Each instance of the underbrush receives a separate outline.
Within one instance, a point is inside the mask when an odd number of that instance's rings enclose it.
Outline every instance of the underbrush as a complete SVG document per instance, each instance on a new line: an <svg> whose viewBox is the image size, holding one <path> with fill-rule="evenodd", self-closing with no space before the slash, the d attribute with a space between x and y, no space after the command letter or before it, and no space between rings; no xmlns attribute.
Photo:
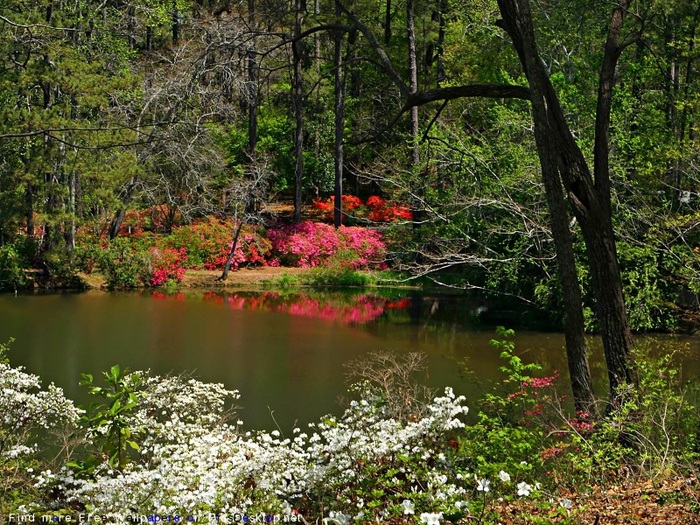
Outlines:
<svg viewBox="0 0 700 525"><path fill-rule="evenodd" d="M605 488L607 495L636 483L681 486L664 504L698 505L690 495L698 473L700 426L697 389L680 384L671 357L652 359L644 348L635 356L640 378L639 387L628 386L624 406L600 421L569 411L558 374L543 376L538 365L525 363L516 355L509 330L491 343L503 357L502 377L469 414L465 399L448 388L439 396L423 385L426 357L416 354L373 353L347 365L351 385L343 413L286 432L243 431L234 409L240 395L217 384L204 384L188 376L163 377L113 368L99 379L86 374L83 381L98 402L83 411L75 408L55 386L40 391L37 378L2 363L0 411L4 416L0 430L0 464L4 491L0 491L0 513L32 513L56 516L95 513L106 523L124 523L125 514L190 517L204 523L292 516L325 523L575 523L593 500L579 501L576 497ZM54 461L46 462L41 445L47 430L62 443Z"/></svg>
<svg viewBox="0 0 700 525"><path fill-rule="evenodd" d="M170 235L157 235L146 232L118 237L110 242L105 239L84 238L75 252L76 269L88 273L98 269L105 275L108 287L118 289L147 286L172 288L182 281L186 269L222 270L229 256L236 226L232 221L207 218L189 225L175 228ZM245 227L241 231L232 260L232 268L263 266L313 267L320 268L310 282L315 285L365 286L371 281L359 270L383 267L386 248L379 232L359 227L343 227L336 229L326 224L306 221L297 225L266 229Z"/></svg>
<svg viewBox="0 0 700 525"><path fill-rule="evenodd" d="M538 364L526 364L515 354L510 331L503 331L501 340L491 342L500 352L505 364L500 368L505 377L480 401L475 425L467 425L462 443L465 458L470 456L473 467L492 475L508 465L515 466L516 472L535 474L551 490L564 487L574 490L597 485L605 486L634 479L661 480L670 477L697 474L700 457L700 390L695 382L682 383L671 352L658 356L658 350L645 343L637 345L633 358L639 377L638 385L626 385L622 407L609 412L605 418L595 421L586 413L574 412L559 374L536 377L542 370Z"/></svg>

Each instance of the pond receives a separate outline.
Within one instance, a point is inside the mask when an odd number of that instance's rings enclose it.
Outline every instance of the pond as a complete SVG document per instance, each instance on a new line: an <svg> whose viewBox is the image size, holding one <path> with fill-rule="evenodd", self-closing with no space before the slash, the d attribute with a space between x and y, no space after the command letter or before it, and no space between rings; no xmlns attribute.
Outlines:
<svg viewBox="0 0 700 525"><path fill-rule="evenodd" d="M439 388L449 385L475 402L487 382L498 377L499 356L487 341L495 337L495 323L516 327L520 320L515 312L486 312L478 299L449 295L425 295L384 291L380 295L306 292L194 293L167 295L153 291L136 293L91 292L44 295L0 295L0 342L15 338L10 355L12 363L64 388L67 396L83 404L90 401L84 388L78 386L81 372L96 375L115 364L134 370L150 369L155 374L190 372L203 381L223 383L227 388L240 390L241 417L246 428L290 430L296 422L304 425L330 412L340 413L339 398L347 391L347 363L377 351L422 352L428 356L428 385ZM566 366L562 334L516 329L516 351L527 360L542 363L549 372L558 369L565 374ZM700 341L696 338L665 338L662 346L684 340L691 347L684 365L686 373L699 376ZM594 337L592 341L594 375L601 381L605 378L600 346ZM465 381L459 362L467 361L474 374Z"/></svg>

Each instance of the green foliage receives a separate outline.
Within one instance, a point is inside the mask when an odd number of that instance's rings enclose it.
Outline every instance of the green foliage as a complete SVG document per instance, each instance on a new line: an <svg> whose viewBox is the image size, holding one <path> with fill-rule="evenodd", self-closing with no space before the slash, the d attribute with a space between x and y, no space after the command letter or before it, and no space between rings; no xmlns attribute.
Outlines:
<svg viewBox="0 0 700 525"><path fill-rule="evenodd" d="M700 453L698 446L700 434L700 392L695 385L681 383L679 370L675 364L676 352L653 344L645 343L638 346L633 355L640 381L637 386L629 385L625 391L622 403L594 426L571 420L562 430L560 452L550 457L547 466L557 473L556 483L605 483L623 476L660 479L690 471L696 466Z"/></svg>
<svg viewBox="0 0 700 525"><path fill-rule="evenodd" d="M618 252L628 313L630 324L634 330L646 331L663 329L670 330L677 328L677 322L673 314L672 305L673 290L669 284L677 270L665 265L663 251L653 244L637 245L631 245L625 242L618 242Z"/></svg>
<svg viewBox="0 0 700 525"><path fill-rule="evenodd" d="M506 362L501 368L503 379L493 391L487 393L479 404L476 424L465 427L460 449L468 467L493 477L500 469L523 478L548 472L541 485L553 488L562 484L573 488L608 483L623 477L654 479L683 474L694 469L700 456L700 392L696 385L681 383L675 351L659 346L658 342L639 344L633 355L639 377L639 386L629 385L624 391L622 403L599 421L592 421L588 414L579 413L570 416L567 401L558 392L557 374L550 377L532 377L531 373L541 370L537 364L526 364L514 354L513 342L507 339L492 342ZM502 337L512 337L512 331L498 330Z"/></svg>
<svg viewBox="0 0 700 525"><path fill-rule="evenodd" d="M279 277L271 280L265 283L267 287L268 286L276 288L286 289L297 286L301 284L301 280L298 276L287 273L284 273Z"/></svg>
<svg viewBox="0 0 700 525"><path fill-rule="evenodd" d="M493 390L485 394L479 405L476 423L465 428L463 436L460 440L460 449L468 467L481 474L494 478L499 471L503 470L518 478L529 477L537 465L537 457L545 442L548 430L538 425L532 420L539 416L545 399L551 399L551 394L542 392L546 388L527 388L532 378L531 374L541 371L542 367L534 363L525 363L514 353L515 347L511 339L514 335L513 331L500 327L496 330L501 339L490 340L490 344L498 351L504 363L499 369L503 375L503 380L496 384ZM551 386L551 381L545 381L547 387Z"/></svg>
<svg viewBox="0 0 700 525"><path fill-rule="evenodd" d="M6 343L0 343L0 364L9 364L9 351L11 346L15 339L10 338Z"/></svg>
<svg viewBox="0 0 700 525"><path fill-rule="evenodd" d="M24 287L27 283L26 271L28 264L27 260L22 257L15 244L5 244L0 247L0 290L14 290Z"/></svg>
<svg viewBox="0 0 700 525"><path fill-rule="evenodd" d="M111 467L121 469L126 465L130 451L139 451L139 446L135 438L135 432L131 425L128 417L139 402L139 391L142 381L140 374L130 374L128 369L123 371L116 364L107 372L102 373L106 386L96 386L93 374L82 374L80 385L88 388L89 394L104 399L103 403L94 404L86 409L86 413L81 421L92 438L92 442L98 449L98 453L91 455L87 460L71 464L83 474L90 474L100 462L103 454Z"/></svg>
<svg viewBox="0 0 700 525"><path fill-rule="evenodd" d="M148 252L139 241L123 237L118 237L97 253L97 265L104 272L109 288L121 289L141 287L148 283L152 273L151 262Z"/></svg>
<svg viewBox="0 0 700 525"><path fill-rule="evenodd" d="M44 287L53 288L66 288L79 289L84 288L84 285L77 275L78 267L76 264L77 258L75 252L66 248L61 246L44 253L42 258L47 275L47 282Z"/></svg>

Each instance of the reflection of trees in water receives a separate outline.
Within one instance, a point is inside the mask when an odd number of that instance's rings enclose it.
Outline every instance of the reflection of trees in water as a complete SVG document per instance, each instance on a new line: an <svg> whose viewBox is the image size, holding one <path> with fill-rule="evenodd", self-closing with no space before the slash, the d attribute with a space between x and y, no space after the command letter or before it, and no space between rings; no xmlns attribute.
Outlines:
<svg viewBox="0 0 700 525"><path fill-rule="evenodd" d="M216 302L227 306L232 309L281 313L297 316L320 319L343 324L360 324L375 321L388 310L396 311L408 308L410 304L410 299L404 298L394 301L372 294L348 295L343 294L315 296L301 293L295 294L286 294L271 291L260 293L242 293L230 294L208 293L203 296L204 300Z"/></svg>

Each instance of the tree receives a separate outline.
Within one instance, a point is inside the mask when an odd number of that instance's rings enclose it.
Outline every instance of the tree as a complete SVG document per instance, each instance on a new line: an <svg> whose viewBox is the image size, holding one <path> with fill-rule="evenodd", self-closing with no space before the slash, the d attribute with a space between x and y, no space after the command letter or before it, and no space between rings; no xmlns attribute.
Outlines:
<svg viewBox="0 0 700 525"><path fill-rule="evenodd" d="M502 17L500 24L511 38L528 81L530 89L536 142L544 180L551 206L555 199L549 196L564 187L573 212L580 225L586 246L597 303L597 315L602 333L612 402L619 402L621 385L635 381L629 359L632 341L623 295L612 221L609 160L609 137L610 115L616 65L622 51L633 40L623 41L621 32L630 0L621 0L613 10L599 77L594 154L594 176L592 176L587 163L569 128L557 95L544 68L537 48L529 0L499 0L498 4ZM553 227L565 219L556 211L551 209ZM567 296L567 301L575 299Z"/></svg>
<svg viewBox="0 0 700 525"><path fill-rule="evenodd" d="M187 208L204 208L197 202L221 171L221 153L218 145L212 144L212 127L208 122L219 124L236 116L234 94L239 92L244 79L239 62L239 50L245 49L244 40L247 35L236 18L227 18L201 20L186 34L179 34L179 43L161 51L156 69L152 59L143 62L141 96L120 107L124 120L132 122L132 126L143 133L143 140L133 147L138 156L138 164L147 167L148 174L136 173L124 181L119 190L121 205L114 215L109 228L109 237L113 240L118 234L127 208L138 196L146 196L152 204L167 204L187 215Z"/></svg>
<svg viewBox="0 0 700 525"><path fill-rule="evenodd" d="M256 224L261 222L261 216L258 210L251 206L251 203L261 201L265 198L269 190L269 186L272 174L263 163L250 164L245 178L241 180L234 180L226 187L227 203L224 213L233 217L234 229L230 250L219 280L223 281L227 280L236 252L243 227L247 224ZM220 215L222 210L217 210Z"/></svg>
<svg viewBox="0 0 700 525"><path fill-rule="evenodd" d="M344 158L344 136L345 118L346 84L343 55L343 39L345 31L338 29L334 35L334 53L333 57L334 73L334 128L335 132L334 153L334 225L337 229L342 223L342 205ZM335 13L338 17L342 14L340 8L336 6Z"/></svg>
<svg viewBox="0 0 700 525"><path fill-rule="evenodd" d="M292 45L293 59L292 70L292 98L295 121L294 141L295 149L295 182L294 205L294 223L301 223L302 190L303 176L303 140L304 136L303 105L303 72L302 67L303 51L302 28L306 6L305 0L295 0L295 14L294 35Z"/></svg>
<svg viewBox="0 0 700 525"><path fill-rule="evenodd" d="M574 394L578 406L584 408L593 407L593 394L586 356L580 288L576 275L568 216L564 199L564 191L582 231L594 285L598 316L604 344L611 398L615 403L619 398L619 389L623 383L635 381L628 355L632 345L623 296L612 222L609 163L609 139L610 109L615 69L620 53L632 40L623 41L621 33L628 2L623 1L614 8L599 76L593 178L586 161L568 126L556 92L543 65L536 42L529 0L498 0L498 6L502 19L498 22L511 39L528 82L528 91L513 85L470 85L436 89L414 94L394 69L388 56L366 26L348 9L343 10L359 27L377 53L386 72L400 88L406 99L404 111L418 105L437 100L448 100L461 97L526 98L531 101L536 142L550 211L550 221L557 250L560 280L564 291L567 350Z"/></svg>

